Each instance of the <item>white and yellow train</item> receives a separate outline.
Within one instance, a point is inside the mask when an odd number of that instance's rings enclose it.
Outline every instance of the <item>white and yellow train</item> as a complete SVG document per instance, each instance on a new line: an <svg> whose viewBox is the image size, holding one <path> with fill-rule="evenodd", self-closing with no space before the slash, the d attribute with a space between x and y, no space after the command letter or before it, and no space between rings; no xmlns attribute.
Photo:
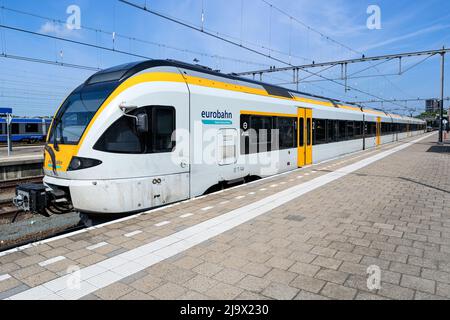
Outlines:
<svg viewBox="0 0 450 320"><path fill-rule="evenodd" d="M228 185L295 169L313 163L424 133L426 128L423 121L337 102L331 99L309 95L275 86L219 73L207 68L174 61L155 60L124 65L102 71L92 76L68 97L57 112L51 127L45 153L45 175L44 182L47 192L65 200L80 212L102 214L137 212L201 195Z"/></svg>

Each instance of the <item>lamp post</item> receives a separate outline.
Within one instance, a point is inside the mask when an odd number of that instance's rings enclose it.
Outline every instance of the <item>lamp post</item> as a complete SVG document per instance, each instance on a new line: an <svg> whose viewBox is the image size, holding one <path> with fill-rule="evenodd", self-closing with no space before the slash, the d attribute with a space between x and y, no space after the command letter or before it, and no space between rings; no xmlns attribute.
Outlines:
<svg viewBox="0 0 450 320"><path fill-rule="evenodd" d="M443 144L443 129L444 131L443 124L443 118L444 98L444 69L445 55L445 51L444 51L442 52L441 53L441 95L440 100L439 119L439 143Z"/></svg>
<svg viewBox="0 0 450 320"><path fill-rule="evenodd" d="M11 134L11 128L12 116L9 112L6 116L6 120L7 136L7 153L8 157L9 157L12 151Z"/></svg>

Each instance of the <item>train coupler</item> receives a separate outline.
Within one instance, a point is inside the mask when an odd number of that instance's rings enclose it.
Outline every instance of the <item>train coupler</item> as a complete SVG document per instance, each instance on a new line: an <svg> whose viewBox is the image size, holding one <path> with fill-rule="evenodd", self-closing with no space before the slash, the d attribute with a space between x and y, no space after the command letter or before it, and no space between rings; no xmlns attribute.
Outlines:
<svg viewBox="0 0 450 320"><path fill-rule="evenodd" d="M19 209L26 212L41 214L45 216L49 216L48 212L56 214L68 213L73 210L73 208L64 191L59 189L52 189L43 184L23 184L16 187L16 195L13 199L14 205Z"/></svg>
<svg viewBox="0 0 450 320"><path fill-rule="evenodd" d="M43 184L23 184L16 187L16 195L13 199L13 202L16 207L26 212L39 213L43 213L48 205L49 198L47 194L47 187Z"/></svg>

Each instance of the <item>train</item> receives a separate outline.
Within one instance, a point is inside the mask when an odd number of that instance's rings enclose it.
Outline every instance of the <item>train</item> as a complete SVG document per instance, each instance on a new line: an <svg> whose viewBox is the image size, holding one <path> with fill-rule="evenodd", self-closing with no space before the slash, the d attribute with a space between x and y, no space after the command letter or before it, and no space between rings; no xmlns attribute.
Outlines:
<svg viewBox="0 0 450 320"><path fill-rule="evenodd" d="M206 67L172 60L151 60L117 66L94 74L70 94L55 114L45 148L44 185L40 190L48 199L58 199L57 203L67 202L59 211L70 208L88 215L111 215L136 213L199 196L234 185L293 170L329 159L425 133L427 124L422 120L374 110L328 98L296 91L266 83L221 73ZM24 191L17 202L22 204Z"/></svg>
<svg viewBox="0 0 450 320"><path fill-rule="evenodd" d="M47 133L49 128L51 124L51 119L39 118L13 118L11 124L11 142L26 142L30 143L41 142L46 141ZM0 119L0 143L7 143L7 133L6 120L1 118Z"/></svg>

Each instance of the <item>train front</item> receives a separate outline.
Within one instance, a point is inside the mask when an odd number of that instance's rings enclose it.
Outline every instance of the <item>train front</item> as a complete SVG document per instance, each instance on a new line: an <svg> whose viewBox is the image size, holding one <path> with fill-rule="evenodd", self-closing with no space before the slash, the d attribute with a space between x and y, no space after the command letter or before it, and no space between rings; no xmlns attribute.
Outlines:
<svg viewBox="0 0 450 320"><path fill-rule="evenodd" d="M51 190L47 194L52 204L48 209L61 211L73 209L74 203L76 208L81 198L85 198L85 204L78 208L88 211L95 209L92 203L93 199L86 197L82 189L89 190L88 182L83 180L88 177L101 178L93 171L103 163L102 159L95 158L88 154L81 157L83 144L95 121L96 116L102 109L106 109L109 103L108 99L118 86L117 80L92 84L85 83L72 92L56 113L49 133L44 153L44 185Z"/></svg>
<svg viewBox="0 0 450 320"><path fill-rule="evenodd" d="M77 202L81 203L82 197L84 204L80 207L88 212L92 210L97 211L97 206L94 206L95 200L86 195L83 189L89 193L89 186L93 183L84 180L88 177L101 178L95 171L104 162L100 159L91 157L81 156L83 144L90 130L100 130L93 125L101 110L107 109L113 93L119 86L120 82L116 79L109 81L87 81L72 92L59 108L55 115L47 137L47 142L44 149L44 184L27 184L18 186L14 200L16 206L26 211L44 214L57 214L69 212L77 208Z"/></svg>
<svg viewBox="0 0 450 320"><path fill-rule="evenodd" d="M140 134L149 128L147 115L127 105L135 103L135 98L142 98L142 88L135 84L132 75L127 75L134 66L124 65L97 73L72 92L62 104L56 113L49 131L44 153L44 177L43 184L22 185L17 187L14 203L23 210L39 213L64 213L74 210L90 214L108 214L138 211L144 207L124 195L138 192L129 188L135 188L137 164L141 160L137 151L125 149L138 148L137 144L141 143ZM127 152L105 152L105 148L121 148ZM151 94L151 88L144 92Z"/></svg>

